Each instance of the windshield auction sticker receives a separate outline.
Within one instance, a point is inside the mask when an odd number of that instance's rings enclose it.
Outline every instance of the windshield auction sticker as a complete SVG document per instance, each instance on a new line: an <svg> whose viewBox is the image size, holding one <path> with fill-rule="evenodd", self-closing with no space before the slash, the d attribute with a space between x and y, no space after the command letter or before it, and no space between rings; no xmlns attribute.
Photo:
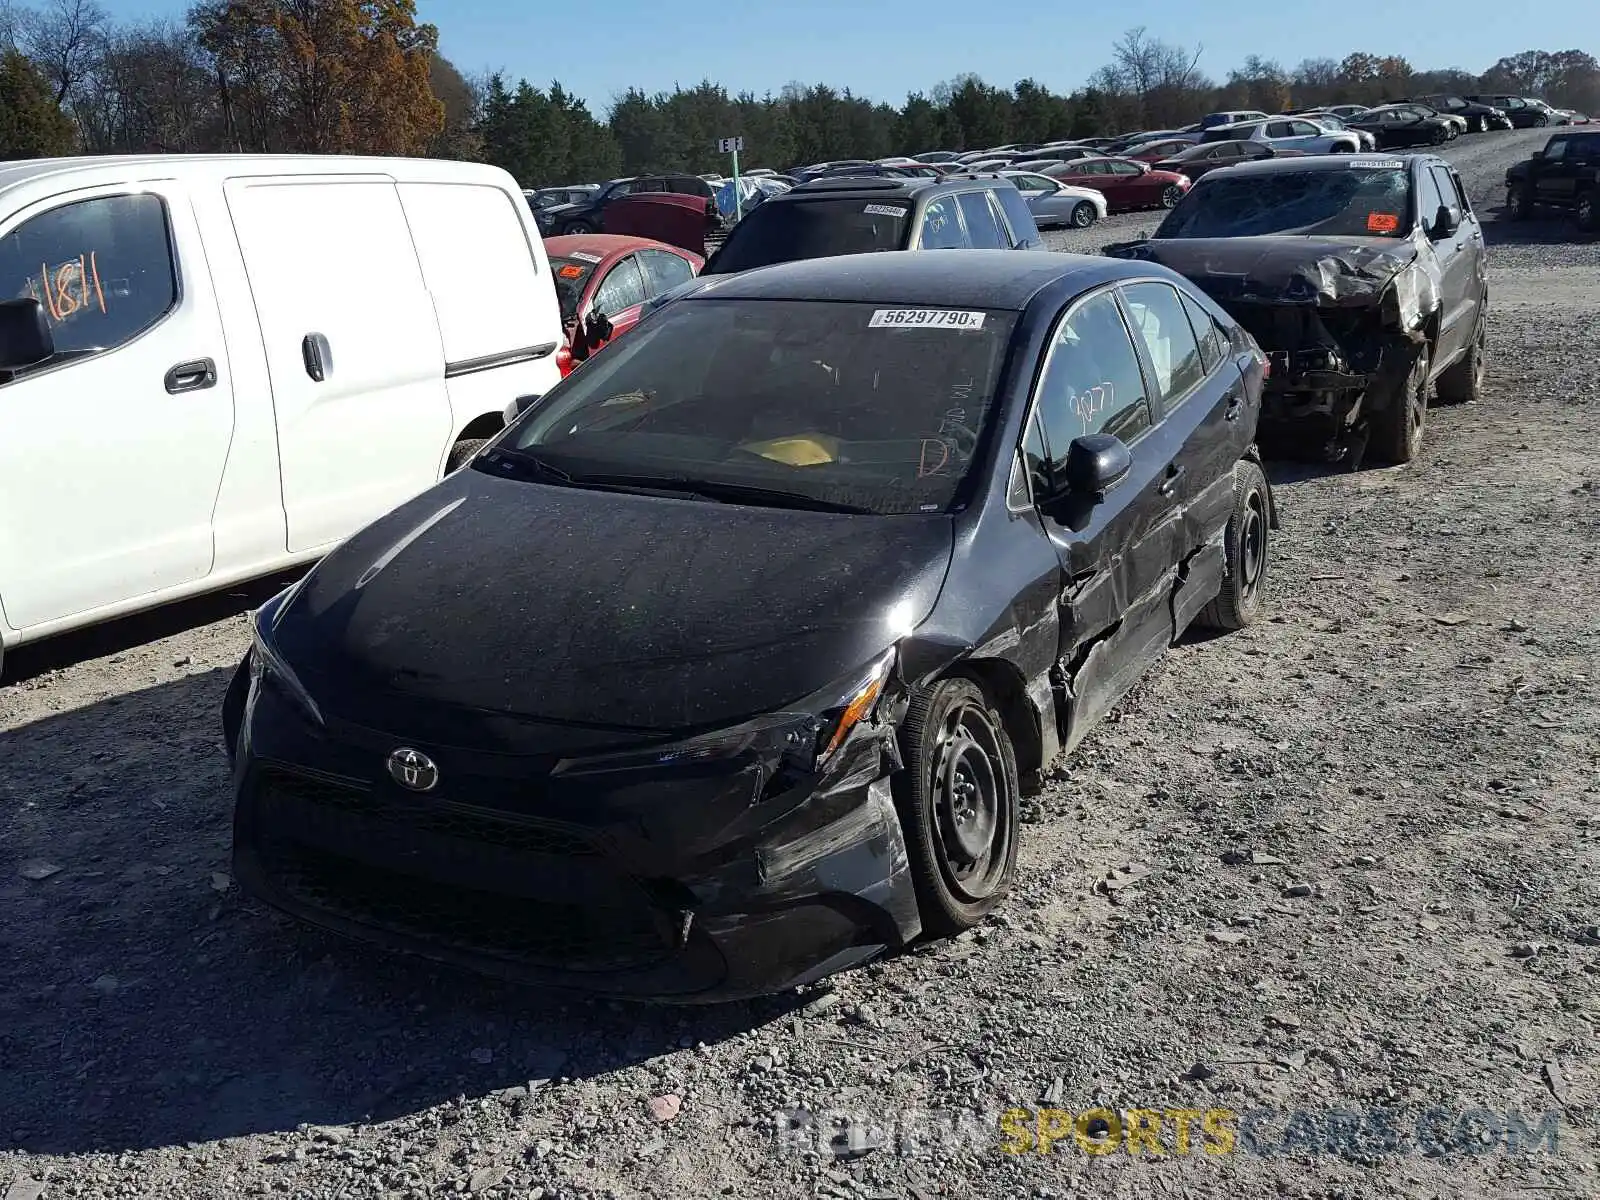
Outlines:
<svg viewBox="0 0 1600 1200"><path fill-rule="evenodd" d="M597 264L603 260L603 255L595 254L584 251L573 251L569 257L593 264Z"/></svg>
<svg viewBox="0 0 1600 1200"><path fill-rule="evenodd" d="M864 208L864 213L868 215L878 215L894 217L904 216L907 210L900 206L880 204L867 204Z"/></svg>
<svg viewBox="0 0 1600 1200"><path fill-rule="evenodd" d="M1390 233L1396 231L1399 227L1399 215L1393 213L1373 212L1368 215L1366 223L1368 231L1379 233Z"/></svg>
<svg viewBox="0 0 1600 1200"><path fill-rule="evenodd" d="M1404 167L1404 162L1399 159L1365 158L1356 157L1347 161L1350 168L1383 169L1399 169Z"/></svg>
<svg viewBox="0 0 1600 1200"><path fill-rule="evenodd" d="M936 310L924 309L880 309L874 311L869 321L869 328L892 328L903 327L964 329L977 330L982 328L986 314L980 311Z"/></svg>

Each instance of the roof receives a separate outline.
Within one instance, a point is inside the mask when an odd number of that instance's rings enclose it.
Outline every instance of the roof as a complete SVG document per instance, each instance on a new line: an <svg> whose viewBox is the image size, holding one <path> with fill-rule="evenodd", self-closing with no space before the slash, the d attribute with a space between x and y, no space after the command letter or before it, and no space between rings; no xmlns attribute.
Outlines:
<svg viewBox="0 0 1600 1200"><path fill-rule="evenodd" d="M1206 178L1228 177L1235 178L1246 175L1283 173L1332 172L1350 169L1354 164L1396 161L1406 164L1415 159L1443 161L1433 154L1400 153L1381 151L1353 154L1313 155L1261 159L1220 168L1207 174Z"/></svg>
<svg viewBox="0 0 1600 1200"><path fill-rule="evenodd" d="M906 198L921 194L925 190L951 186L952 181L947 178L839 175L803 181L787 192L769 198L767 203L836 197L881 198L895 195Z"/></svg>
<svg viewBox="0 0 1600 1200"><path fill-rule="evenodd" d="M641 249L659 249L683 256L691 253L680 248L654 239L625 235L597 233L553 236L543 239L547 254L551 257L568 257L578 251L610 258Z"/></svg>
<svg viewBox="0 0 1600 1200"><path fill-rule="evenodd" d="M1073 280L1086 289L1106 280L1140 273L1143 265L1100 256L1024 250L933 250L868 253L794 261L714 278L716 282L687 298L694 300L745 299L779 299L928 305L1021 311L1042 290L1060 281Z"/></svg>
<svg viewBox="0 0 1600 1200"><path fill-rule="evenodd" d="M282 173L343 174L400 171L412 178L440 177L460 180L464 173L503 182L508 178L500 168L435 159L343 155L267 154L148 154L140 155L82 156L0 162L0 192L51 176L81 176L108 175L115 179L171 179L186 167L217 177Z"/></svg>

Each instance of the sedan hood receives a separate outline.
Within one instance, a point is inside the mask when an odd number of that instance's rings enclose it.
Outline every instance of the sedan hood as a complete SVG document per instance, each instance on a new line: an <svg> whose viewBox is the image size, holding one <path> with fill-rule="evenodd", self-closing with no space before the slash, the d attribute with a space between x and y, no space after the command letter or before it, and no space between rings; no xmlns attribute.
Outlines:
<svg viewBox="0 0 1600 1200"><path fill-rule="evenodd" d="M1413 240L1357 237L1263 236L1203 239L1153 239L1107 246L1104 251L1111 256L1159 263L1187 277L1220 303L1245 302L1364 306L1374 304L1395 275L1417 260L1418 250Z"/></svg>
<svg viewBox="0 0 1600 1200"><path fill-rule="evenodd" d="M323 560L280 615L273 633L276 649L326 715L374 728L394 712L417 736L449 724L449 709L526 720L549 729L537 752L563 749L556 728L666 733L727 724L782 707L846 679L928 615L942 585L953 550L953 526L949 516L878 516L820 513L562 487L502 479L469 467L367 528Z"/></svg>

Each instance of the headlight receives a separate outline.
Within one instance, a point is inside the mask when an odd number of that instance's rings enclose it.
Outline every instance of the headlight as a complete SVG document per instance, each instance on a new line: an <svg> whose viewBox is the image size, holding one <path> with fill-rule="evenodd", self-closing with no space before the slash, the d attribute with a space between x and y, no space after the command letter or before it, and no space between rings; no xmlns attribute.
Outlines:
<svg viewBox="0 0 1600 1200"><path fill-rule="evenodd" d="M318 725L324 724L322 714L313 698L275 647L271 635L283 612L309 578L309 574L271 600L258 611L252 623L252 660L259 677L269 680L306 716Z"/></svg>
<svg viewBox="0 0 1600 1200"><path fill-rule="evenodd" d="M763 757L781 758L792 767L809 772L822 771L850 741L852 735L873 717L889 682L896 656L891 650L843 685L823 690L790 709L761 716L732 727L644 749L562 760L552 774L566 776L637 770L659 770L729 761L753 751Z"/></svg>

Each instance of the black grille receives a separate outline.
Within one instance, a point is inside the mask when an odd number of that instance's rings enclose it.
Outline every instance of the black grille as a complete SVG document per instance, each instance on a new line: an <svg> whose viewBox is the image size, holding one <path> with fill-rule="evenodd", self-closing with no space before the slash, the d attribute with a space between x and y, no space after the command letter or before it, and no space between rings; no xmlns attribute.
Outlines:
<svg viewBox="0 0 1600 1200"><path fill-rule="evenodd" d="M608 906L538 902L440 884L322 852L282 839L269 839L262 847L262 862L276 886L301 905L424 943L478 956L578 971L602 971L644 967L665 959L673 949L665 916L652 909L643 893L629 881L618 882L618 903Z"/></svg>
<svg viewBox="0 0 1600 1200"><path fill-rule="evenodd" d="M385 833L406 832L458 839L528 853L574 858L594 857L600 851L589 839L567 828L535 818L434 798L415 801L402 801L368 789L282 771L265 772L261 779L262 799L269 813L288 820L312 816L316 808L339 812L381 824Z"/></svg>

